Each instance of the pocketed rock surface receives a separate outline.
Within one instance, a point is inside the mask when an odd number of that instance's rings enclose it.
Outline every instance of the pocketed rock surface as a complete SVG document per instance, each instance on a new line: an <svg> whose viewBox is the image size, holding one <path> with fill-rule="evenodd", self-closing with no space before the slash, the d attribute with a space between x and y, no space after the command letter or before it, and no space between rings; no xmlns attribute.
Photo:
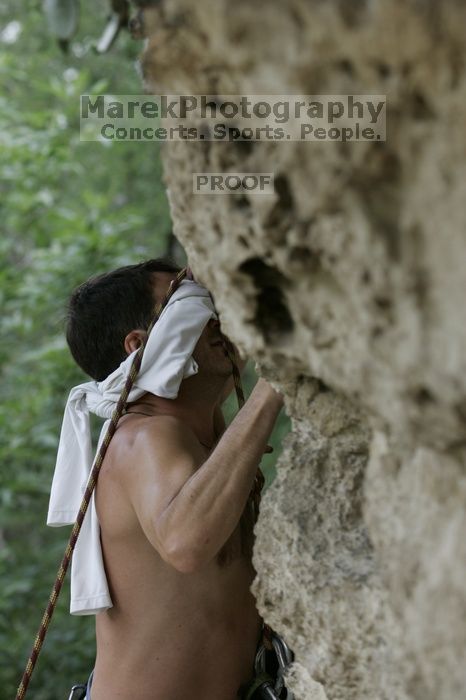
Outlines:
<svg viewBox="0 0 466 700"><path fill-rule="evenodd" d="M253 586L261 614L285 637L297 655L288 680L298 700L460 700L466 689L466 516L466 155L465 4L454 0L295 0L262 2L215 0L166 0L146 8L143 19L148 36L141 63L146 90L159 94L324 94L387 95L387 141L354 143L330 142L247 143L173 142L164 146L164 167L176 235L187 251L196 276L212 290L225 332L257 363L262 374L283 390L293 425L278 466L278 477L263 497L254 561L258 574ZM275 195L194 196L191 177L194 172L274 172Z"/></svg>

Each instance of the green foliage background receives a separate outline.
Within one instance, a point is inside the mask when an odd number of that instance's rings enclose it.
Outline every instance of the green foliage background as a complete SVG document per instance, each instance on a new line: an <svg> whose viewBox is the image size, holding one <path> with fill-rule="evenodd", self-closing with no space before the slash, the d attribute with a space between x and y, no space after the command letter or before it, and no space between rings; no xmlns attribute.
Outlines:
<svg viewBox="0 0 466 700"><path fill-rule="evenodd" d="M103 28L107 7L106 2L81 2L80 29L65 56L48 33L40 1L8 0L0 6L0 302L2 311L0 345L1 398L0 424L0 700L13 699L67 540L69 528L52 529L45 526L48 498L64 404L69 389L84 378L71 359L65 345L63 331L64 308L71 289L89 276L126 264L167 253L170 224L157 143L118 143L111 145L79 142L79 94L108 92L130 94L142 90L135 66L140 46L123 34L109 54L98 57L91 45ZM94 617L69 617L69 591L66 583L28 693L33 700L61 700L67 697L72 683L85 681L95 661ZM281 439L290 426L283 415L271 440L276 452L263 460L269 484L272 479ZM252 367L246 369L245 386L247 393L256 379ZM235 412L234 397L226 405L227 421Z"/></svg>

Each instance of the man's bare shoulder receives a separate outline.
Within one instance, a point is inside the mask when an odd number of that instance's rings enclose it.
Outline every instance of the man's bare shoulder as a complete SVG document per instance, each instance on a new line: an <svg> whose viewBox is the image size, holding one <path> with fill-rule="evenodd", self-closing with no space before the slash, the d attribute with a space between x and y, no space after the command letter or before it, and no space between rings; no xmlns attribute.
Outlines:
<svg viewBox="0 0 466 700"><path fill-rule="evenodd" d="M136 467L163 470L168 470L173 462L185 457L196 462L202 461L204 457L204 452L195 434L188 424L179 418L171 415L141 416L135 414L125 418L120 423L112 442L112 463L116 473L125 476ZM129 465L133 469L128 470Z"/></svg>

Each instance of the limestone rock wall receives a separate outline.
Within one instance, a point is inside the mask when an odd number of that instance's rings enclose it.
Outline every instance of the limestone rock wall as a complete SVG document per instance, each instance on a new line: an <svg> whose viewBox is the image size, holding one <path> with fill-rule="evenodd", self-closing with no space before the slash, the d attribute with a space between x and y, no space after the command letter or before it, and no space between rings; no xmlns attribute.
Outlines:
<svg viewBox="0 0 466 700"><path fill-rule="evenodd" d="M141 64L147 90L160 94L386 94L388 134L384 143L170 143L165 147L164 162L176 234L186 249L196 274L214 293L224 328L243 352L257 360L263 374L283 389L293 426L280 462L278 477L265 496L257 531L255 592L261 612L288 639L297 656L289 681L300 700L459 700L466 691L466 534L466 89L465 4L459 0L196 0L164 0L145 9L144 18L148 37ZM191 173L220 171L275 172L275 196L193 196Z"/></svg>

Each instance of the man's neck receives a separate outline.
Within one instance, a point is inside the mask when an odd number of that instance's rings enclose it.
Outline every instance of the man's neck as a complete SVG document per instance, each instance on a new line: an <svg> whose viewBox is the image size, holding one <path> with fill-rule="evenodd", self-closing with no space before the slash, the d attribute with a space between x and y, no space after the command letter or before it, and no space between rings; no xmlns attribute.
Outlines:
<svg viewBox="0 0 466 700"><path fill-rule="evenodd" d="M214 420L214 415L218 404L225 379L220 377L218 382L210 378L208 382L197 374L182 381L177 398L171 399L160 397L150 393L146 393L140 399L130 404L130 412L140 410L155 415L168 415L175 416L189 425L201 443L209 447L214 443L216 438Z"/></svg>

